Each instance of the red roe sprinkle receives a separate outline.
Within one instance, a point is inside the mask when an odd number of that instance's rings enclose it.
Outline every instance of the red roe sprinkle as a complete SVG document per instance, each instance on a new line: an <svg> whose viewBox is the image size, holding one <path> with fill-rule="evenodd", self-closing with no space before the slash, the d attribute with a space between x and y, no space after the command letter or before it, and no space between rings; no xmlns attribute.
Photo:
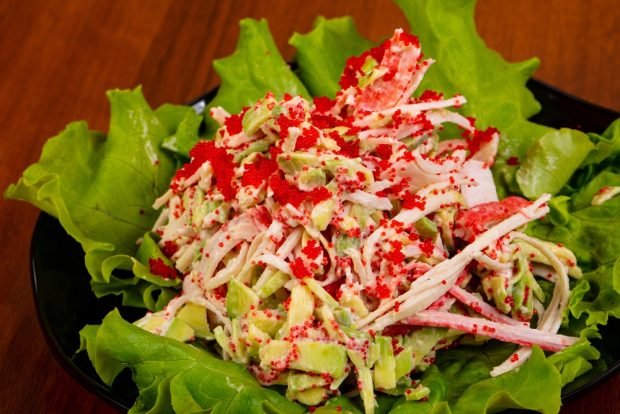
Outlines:
<svg viewBox="0 0 620 414"><path fill-rule="evenodd" d="M243 186L252 186L256 188L260 187L277 169L278 165L274 157L270 159L263 156L259 155L253 163L245 164L244 167L244 173L242 176L241 181Z"/></svg>
<svg viewBox="0 0 620 414"><path fill-rule="evenodd" d="M318 187L309 192L305 192L299 189L295 186L288 183L285 178L278 174L273 174L269 180L269 185L273 192L274 200L283 205L289 203L295 207L299 207L304 201L309 200L314 204L318 204L320 202L330 198L332 195L330 191L325 187Z"/></svg>
<svg viewBox="0 0 620 414"><path fill-rule="evenodd" d="M313 101L315 108L317 112L323 113L327 112L333 108L335 104L335 101L330 99L327 97L315 97Z"/></svg>
<svg viewBox="0 0 620 414"><path fill-rule="evenodd" d="M384 43L365 52L358 56L353 56L347 59L346 64L339 82L340 87L344 90L352 86L358 86L358 74L363 75L362 68L365 63L367 58L370 57L379 63L382 61L386 49L390 47L391 42L388 38Z"/></svg>
<svg viewBox="0 0 620 414"><path fill-rule="evenodd" d="M179 247L175 242L171 240L166 240L163 247L161 247L161 250L164 254L165 255L170 258L171 257L178 251Z"/></svg>
<svg viewBox="0 0 620 414"><path fill-rule="evenodd" d="M419 101L428 102L434 101L438 101L443 99L443 94L437 92L432 90L426 90L419 96Z"/></svg>
<svg viewBox="0 0 620 414"><path fill-rule="evenodd" d="M426 240L421 242L420 242L419 246L421 250L426 257L431 257L433 253L434 249L434 245L432 241L430 240Z"/></svg>
<svg viewBox="0 0 620 414"><path fill-rule="evenodd" d="M474 154L480 150L484 143L488 143L492 141L493 135L499 131L492 127L490 127L482 131L480 130L476 130L471 134L466 134L468 146L470 152L470 156Z"/></svg>
<svg viewBox="0 0 620 414"><path fill-rule="evenodd" d="M510 359L511 362L516 363L519 359L519 355L515 353L515 354L512 355Z"/></svg>
<svg viewBox="0 0 620 414"><path fill-rule="evenodd" d="M337 132L333 131L333 132L329 134L329 137L335 140L340 149L337 153L344 156L351 158L355 158L359 156L359 139L354 139L350 141L345 141Z"/></svg>
<svg viewBox="0 0 620 414"><path fill-rule="evenodd" d="M506 164L512 166L516 166L520 164L520 162L518 158L514 156L511 156L506 162Z"/></svg>
<svg viewBox="0 0 620 414"><path fill-rule="evenodd" d="M292 127L296 127L301 124L305 117L305 112L303 108L299 107L292 107L288 109L288 115L283 113L276 118L276 123L280 129L280 137L284 138L288 137L288 129Z"/></svg>
<svg viewBox="0 0 620 414"><path fill-rule="evenodd" d="M402 247L402 243L398 240L394 240L389 242L392 248L390 252L385 255L385 258L389 261L393 263L402 263L405 259L405 255L401 252Z"/></svg>
<svg viewBox="0 0 620 414"><path fill-rule="evenodd" d="M404 31L400 33L399 38L405 45L413 45L418 48L420 47L420 43L418 37L412 34Z"/></svg>
<svg viewBox="0 0 620 414"><path fill-rule="evenodd" d="M387 285L384 284L380 282L377 282L376 291L378 297L382 299L385 299L391 296L391 292Z"/></svg>
<svg viewBox="0 0 620 414"><path fill-rule="evenodd" d="M215 184L218 189L227 201L236 197L236 189L233 184L234 172L234 164L232 155L228 154L225 148L217 147L214 141L201 141L192 148L189 153L191 161L178 170L172 181L171 187L173 191L177 190L179 181L191 177L205 162L209 161L214 172Z"/></svg>
<svg viewBox="0 0 620 414"><path fill-rule="evenodd" d="M231 115L225 119L224 123L226 130L229 135L235 135L240 133L243 129L242 122L244 114L243 112L239 114Z"/></svg>
<svg viewBox="0 0 620 414"><path fill-rule="evenodd" d="M323 250L320 244L320 243L315 240L310 240L302 249L301 251L311 260L317 259L320 254L321 254Z"/></svg>
<svg viewBox="0 0 620 414"><path fill-rule="evenodd" d="M311 277L312 275L311 271L306 267L303 261L300 257L298 257L291 263L290 264L291 271L294 277L301 279L308 277Z"/></svg>
<svg viewBox="0 0 620 414"><path fill-rule="evenodd" d="M402 207L405 209L410 209L417 208L424 211L425 205L425 200L416 194L408 192L404 196L402 202Z"/></svg>
<svg viewBox="0 0 620 414"><path fill-rule="evenodd" d="M390 158L392 154L392 146L388 144L379 144L375 149L375 153L382 159L386 160Z"/></svg>
<svg viewBox="0 0 620 414"><path fill-rule="evenodd" d="M316 145L319 137L319 133L318 129L314 128L303 128L301 135L297 139L295 147L295 150L298 151L310 148Z"/></svg>
<svg viewBox="0 0 620 414"><path fill-rule="evenodd" d="M169 266L164 263L163 259L159 258L155 259L151 258L148 260L150 272L153 274L158 275L166 279L174 279L178 277L178 275L175 269Z"/></svg>

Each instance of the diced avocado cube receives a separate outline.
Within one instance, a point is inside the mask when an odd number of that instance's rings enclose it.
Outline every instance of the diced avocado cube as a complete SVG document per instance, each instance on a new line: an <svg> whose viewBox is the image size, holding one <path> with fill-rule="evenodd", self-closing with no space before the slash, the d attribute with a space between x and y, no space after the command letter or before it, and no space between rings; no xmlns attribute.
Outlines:
<svg viewBox="0 0 620 414"><path fill-rule="evenodd" d="M326 176L322 169L318 168L309 168L301 171L298 178L301 188L307 191L308 190L317 187L326 185Z"/></svg>
<svg viewBox="0 0 620 414"><path fill-rule="evenodd" d="M239 319L234 319L231 321L232 329L232 336L231 340L234 345L233 353L235 353L236 359L239 362L246 363L247 359L246 348L245 343L242 337L242 331Z"/></svg>
<svg viewBox="0 0 620 414"><path fill-rule="evenodd" d="M295 343L298 349L299 357L295 360L291 362L291 368L307 372L324 373L329 373L333 378L343 376L347 362L346 347L333 343L326 343L310 341L300 341Z"/></svg>
<svg viewBox="0 0 620 414"><path fill-rule="evenodd" d="M314 388L301 391L297 391L287 390L287 397L298 401L305 405L312 406L320 404L328 395L328 391L324 388Z"/></svg>
<svg viewBox="0 0 620 414"><path fill-rule="evenodd" d="M205 307L194 303L187 303L178 311L176 317L185 322L193 328L197 337L208 339L212 339L213 335L209 328L207 317L207 311Z"/></svg>
<svg viewBox="0 0 620 414"><path fill-rule="evenodd" d="M336 201L332 198L319 202L312 210L311 215L311 219L312 223L319 231L323 231L328 227L335 212L336 205Z"/></svg>
<svg viewBox="0 0 620 414"><path fill-rule="evenodd" d="M416 387L409 389L405 391L405 397L407 401L418 401L430 395L430 389L422 384L418 384Z"/></svg>
<svg viewBox="0 0 620 414"><path fill-rule="evenodd" d="M254 357L258 357L258 350L271 339L269 335L261 330L253 324L249 324L248 327L247 340L250 345L247 351L250 356Z"/></svg>
<svg viewBox="0 0 620 414"><path fill-rule="evenodd" d="M298 173L306 166L311 167L320 165L318 156L311 153L303 152L287 152L287 153L278 154L277 161L281 169L287 174L294 175Z"/></svg>
<svg viewBox="0 0 620 414"><path fill-rule="evenodd" d="M282 340L272 340L260 347L259 350L260 366L266 368L271 367L275 363L282 362L283 364L287 357L292 350L292 345L290 342Z"/></svg>
<svg viewBox="0 0 620 414"><path fill-rule="evenodd" d="M339 301L342 306L350 308L358 317L362 318L366 317L369 313L368 309L365 305L361 297L350 293L345 291L341 296Z"/></svg>
<svg viewBox="0 0 620 414"><path fill-rule="evenodd" d="M391 338L382 336L376 336L375 342L379 348L379 357L374 366L374 383L376 388L391 389L396 387L396 377L395 372L396 366L391 343Z"/></svg>
<svg viewBox="0 0 620 414"><path fill-rule="evenodd" d="M235 163L240 163L249 161L249 156L255 153L261 153L267 151L272 143L274 142L273 139L267 137L255 141L249 144L246 148L235 154L233 159ZM248 158L248 160L245 159Z"/></svg>
<svg viewBox="0 0 620 414"><path fill-rule="evenodd" d="M352 350L347 350L349 357L354 364L357 370L358 383L360 387L360 394L364 406L365 414L374 414L376 403L373 386L371 370L366 365L361 352Z"/></svg>
<svg viewBox="0 0 620 414"><path fill-rule="evenodd" d="M285 273L281 271L277 271L267 280L257 292L258 296L262 299L266 298L272 295L286 283L290 280L290 277Z"/></svg>
<svg viewBox="0 0 620 414"><path fill-rule="evenodd" d="M260 300L257 294L244 284L233 278L229 281L226 299L226 309L230 318L236 318L244 315L252 309L257 307Z"/></svg>
<svg viewBox="0 0 620 414"><path fill-rule="evenodd" d="M247 315L248 324L255 326L262 331L273 337L278 331L284 323L284 318L282 318L277 310L259 310L255 311L250 311Z"/></svg>
<svg viewBox="0 0 620 414"><path fill-rule="evenodd" d="M190 325L183 321L177 318L174 318L164 336L175 339L181 342L185 342L190 340L194 338L194 331Z"/></svg>
<svg viewBox="0 0 620 414"><path fill-rule="evenodd" d="M422 237L433 240L435 239L438 233L438 229L436 224L431 220L426 217L422 217L415 223L415 227L417 231Z"/></svg>
<svg viewBox="0 0 620 414"><path fill-rule="evenodd" d="M287 384L288 388L294 391L302 391L310 388L323 387L328 384L323 376L313 376L306 374L292 374L288 376Z"/></svg>
<svg viewBox="0 0 620 414"><path fill-rule="evenodd" d="M414 368L413 363L413 348L409 346L405 348L395 356L395 375L397 380L404 376L409 374Z"/></svg>
<svg viewBox="0 0 620 414"><path fill-rule="evenodd" d="M307 321L314 312L315 304L314 299L308 288L302 285L293 287L290 297L291 300L287 317L287 322L289 327L302 324Z"/></svg>
<svg viewBox="0 0 620 414"><path fill-rule="evenodd" d="M340 339L341 335L338 329L338 324L333 314L330 309L326 304L317 309L317 315L321 321L324 321L323 326L328 333L330 337L335 340Z"/></svg>
<svg viewBox="0 0 620 414"><path fill-rule="evenodd" d="M360 227L360 228L364 229L371 224L375 224L374 220L372 220L371 216L372 210L358 204L352 204L350 211L350 216L355 218Z"/></svg>
<svg viewBox="0 0 620 414"><path fill-rule="evenodd" d="M333 312L335 319L338 323L338 324L348 326L352 326L354 322L351 313L348 308L336 307Z"/></svg>
<svg viewBox="0 0 620 414"><path fill-rule="evenodd" d="M312 293L322 302L327 305L331 308L338 306L338 302L314 279L306 278L305 283Z"/></svg>
<svg viewBox="0 0 620 414"><path fill-rule="evenodd" d="M338 255L340 256L344 255L346 250L350 248L354 248L355 249L359 248L360 239L356 237L350 237L346 235L342 234L336 237L335 246L334 246Z"/></svg>
<svg viewBox="0 0 620 414"><path fill-rule="evenodd" d="M485 294L494 300L495 305L497 309L506 314L510 312L512 307L507 299L508 295L505 282L506 278L500 275L490 275L482 278L482 284Z"/></svg>
<svg viewBox="0 0 620 414"><path fill-rule="evenodd" d="M242 122L243 129L244 133L248 136L252 135L259 130L262 125L271 117L271 111L268 107L266 103L262 103L249 109L244 115Z"/></svg>
<svg viewBox="0 0 620 414"><path fill-rule="evenodd" d="M230 344L230 340L226 334L221 326L217 326L214 330L215 341L219 344L222 349L222 351L229 355L232 359L235 355L231 349Z"/></svg>
<svg viewBox="0 0 620 414"><path fill-rule="evenodd" d="M166 320L163 316L153 314L149 314L144 317L138 321L134 322L135 325L141 327L141 328L150 332L154 332L156 329L161 327Z"/></svg>

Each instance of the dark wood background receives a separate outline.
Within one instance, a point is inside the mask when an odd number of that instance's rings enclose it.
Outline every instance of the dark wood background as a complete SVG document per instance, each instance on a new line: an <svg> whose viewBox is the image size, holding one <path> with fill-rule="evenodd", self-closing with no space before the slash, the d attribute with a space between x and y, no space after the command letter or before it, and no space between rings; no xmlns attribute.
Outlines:
<svg viewBox="0 0 620 414"><path fill-rule="evenodd" d="M112 88L126 88L142 84L147 98L154 107L164 102L183 103L198 96L219 83L211 67L212 59L230 54L234 47L238 33L237 21L244 17L266 17L286 59L291 59L293 51L286 41L293 31L307 32L318 15L333 17L350 14L354 16L362 33L376 41L397 27L408 27L398 9L389 1L360 1L314 0L305 2L277 1L76 0L2 0L0 6L0 190L15 181L25 167L37 160L44 141L74 119L86 119L94 129L106 128L109 112L104 92ZM620 9L616 0L522 0L518 1L480 0L477 11L478 28L488 44L512 61L538 55L543 63L536 77L571 93L601 105L620 110ZM29 241L38 210L21 203L1 200L0 205L0 374L0 413L111 413L115 410L87 391L64 372L47 347L38 324L31 293L29 266ZM620 413L620 375L566 404L562 413Z"/></svg>

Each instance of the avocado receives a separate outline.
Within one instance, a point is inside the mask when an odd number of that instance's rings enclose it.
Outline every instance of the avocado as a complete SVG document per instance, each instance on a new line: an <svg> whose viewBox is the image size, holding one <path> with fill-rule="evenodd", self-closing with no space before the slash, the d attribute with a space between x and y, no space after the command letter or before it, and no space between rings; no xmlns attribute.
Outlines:
<svg viewBox="0 0 620 414"><path fill-rule="evenodd" d="M336 201L332 198L322 201L315 205L311 213L311 219L312 223L319 231L323 231L327 228L330 223L335 212L336 205Z"/></svg>
<svg viewBox="0 0 620 414"><path fill-rule="evenodd" d="M174 318L164 336L175 339L181 342L186 342L194 338L195 335L192 327L183 321L177 318Z"/></svg>
<svg viewBox="0 0 620 414"><path fill-rule="evenodd" d="M323 387L327 385L327 382L323 376L311 376L307 374L292 374L288 376L287 384L288 388L294 391L302 391L310 388Z"/></svg>
<svg viewBox="0 0 620 414"><path fill-rule="evenodd" d="M361 352L349 349L347 352L357 371L358 381L358 387L360 390L360 395L362 399L366 414L374 414L376 403L373 387L372 376L370 369L367 367Z"/></svg>
<svg viewBox="0 0 620 414"><path fill-rule="evenodd" d="M281 169L287 174L294 175L300 172L305 166L312 167L320 165L318 156L307 152L288 152L277 155L277 161Z"/></svg>
<svg viewBox="0 0 620 414"><path fill-rule="evenodd" d="M303 325L312 315L314 310L315 304L314 298L307 287L302 285L297 285L291 290L289 311L287 317L288 328L297 325Z"/></svg>
<svg viewBox="0 0 620 414"><path fill-rule="evenodd" d="M298 178L300 186L303 190L309 190L316 187L323 186L326 184L326 176L322 169L318 168L309 168L301 171Z"/></svg>
<svg viewBox="0 0 620 414"><path fill-rule="evenodd" d="M286 283L290 280L290 277L285 273L281 271L277 271L264 283L257 293L260 298L264 299L272 295Z"/></svg>
<svg viewBox="0 0 620 414"><path fill-rule="evenodd" d="M186 323L195 330L195 336L206 339L212 339L214 338L209 328L207 317L207 311L205 307L190 302L184 305L177 313L176 317Z"/></svg>
<svg viewBox="0 0 620 414"><path fill-rule="evenodd" d="M166 320L163 316L160 316L156 314L147 314L146 316L139 320L133 323L137 326L141 327L141 328L150 332L155 332L156 329L161 327Z"/></svg>
<svg viewBox="0 0 620 414"><path fill-rule="evenodd" d="M397 380L404 376L408 375L414 368L413 363L413 349L410 345L399 352L395 357L395 375Z"/></svg>
<svg viewBox="0 0 620 414"><path fill-rule="evenodd" d="M360 239L356 237L350 237L346 235L342 234L336 237L335 246L336 252L339 256L343 256L345 251L349 248L359 249Z"/></svg>
<svg viewBox="0 0 620 414"><path fill-rule="evenodd" d="M294 391L289 388L286 392L287 398L298 401L305 405L312 406L320 404L328 395L328 391L324 388L313 388L302 391Z"/></svg>
<svg viewBox="0 0 620 414"><path fill-rule="evenodd" d="M332 308L338 307L338 303L315 279L307 278L304 281L306 285L315 296L322 302Z"/></svg>
<svg viewBox="0 0 620 414"><path fill-rule="evenodd" d="M391 389L396 387L396 374L395 376L396 365L390 337L380 336L376 336L375 342L379 349L379 358L375 363L373 372L374 374L374 383L376 388Z"/></svg>
<svg viewBox="0 0 620 414"><path fill-rule="evenodd" d="M426 217L422 217L417 221L415 223L415 228L418 233L424 238L434 240L438 233L438 228L436 223Z"/></svg>
<svg viewBox="0 0 620 414"><path fill-rule="evenodd" d="M363 301L361 297L350 293L345 291L341 296L339 300L340 304L344 307L350 308L359 318L363 318L367 316L369 312Z"/></svg>
<svg viewBox="0 0 620 414"><path fill-rule="evenodd" d="M334 378L343 376L347 362L346 348L341 345L333 343L326 343L310 341L299 341L295 343L300 357L290 363L291 368L309 372L322 373L328 373Z"/></svg>
<svg viewBox="0 0 620 414"><path fill-rule="evenodd" d="M248 313L246 317L249 325L254 326L272 337L275 336L278 331L284 324L284 320L277 310L256 310Z"/></svg>
<svg viewBox="0 0 620 414"><path fill-rule="evenodd" d="M244 284L233 278L228 283L228 289L226 297L226 307L228 315L231 319L244 315L252 309L258 306L260 299L257 294Z"/></svg>
<svg viewBox="0 0 620 414"><path fill-rule="evenodd" d="M260 105L255 106L249 109L244 115L242 121L242 125L245 135L250 136L257 132L260 128L271 116L272 111L268 107L267 102L261 102Z"/></svg>

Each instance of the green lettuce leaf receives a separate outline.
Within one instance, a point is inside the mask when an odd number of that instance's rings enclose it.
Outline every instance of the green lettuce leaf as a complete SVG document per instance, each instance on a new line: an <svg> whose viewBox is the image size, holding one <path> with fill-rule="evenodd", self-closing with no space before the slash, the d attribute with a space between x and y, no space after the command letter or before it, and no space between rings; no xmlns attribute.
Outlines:
<svg viewBox="0 0 620 414"><path fill-rule="evenodd" d="M130 368L139 391L139 396L129 413L163 412L176 412L180 413L197 412L261 414L265 412L286 414L303 413L304 409L273 390L262 387L244 367L233 362L224 361L205 350L164 337L158 337L123 320L118 311L114 310L107 315L100 326L87 326L81 332L82 349L86 350L97 372L108 386L123 369Z"/></svg>
<svg viewBox="0 0 620 414"><path fill-rule="evenodd" d="M132 91L112 91L107 94L111 104L111 118L108 136L89 130L86 122L75 122L45 144L39 161L26 169L19 181L6 190L5 197L27 201L59 219L64 229L81 244L86 254L85 262L92 279L93 290L98 297L108 294L123 294L123 304L131 306L146 306L152 309L161 307L173 294L170 288L179 285L179 280L166 280L149 272L132 257L136 251L136 240L150 229L158 213L151 208L153 201L167 189L170 179L176 168L176 161L160 150L159 146L169 131L147 104L139 88ZM141 266L143 271L133 274L119 271Z"/></svg>
<svg viewBox="0 0 620 414"><path fill-rule="evenodd" d="M588 155L594 147L586 133L570 129L562 129L546 133L531 146L517 173L517 181L524 195L530 198L535 198L545 193L555 194L561 190Z"/></svg>
<svg viewBox="0 0 620 414"><path fill-rule="evenodd" d="M432 390L428 402L400 402L390 413L395 414L413 412L434 413L475 414L500 411L511 408L517 408L537 411L543 413L557 413L560 407L561 376L555 367L547 360L541 350L535 347L529 360L518 369L494 378L489 377L490 370L504 360L516 348L512 345L493 342L480 347L464 347L444 352L438 353L436 364L430 367L425 373L421 382Z"/></svg>
<svg viewBox="0 0 620 414"><path fill-rule="evenodd" d="M396 0L409 21L412 32L420 38L424 54L436 60L427 73L418 91L433 89L448 95L459 93L465 96L468 102L462 108L463 114L475 117L479 127L493 126L501 130L500 148L493 172L501 194L520 192L514 177L518 167L508 163L509 158L522 160L533 141L552 129L531 122L526 119L538 112L541 107L524 84L540 64L536 58L517 63L508 63L496 52L488 48L476 31L474 19L475 0L458 0L447 2L439 0Z"/></svg>
<svg viewBox="0 0 620 414"><path fill-rule="evenodd" d="M277 97L282 97L285 93L311 98L304 85L285 62L275 44L270 32L266 20L243 19L240 23L240 34L236 49L230 56L213 61L213 65L221 80L217 95L206 109L221 106L230 113L240 112L244 106L248 106L253 104L268 92L272 92ZM216 125L209 117L209 136L215 131Z"/></svg>
<svg viewBox="0 0 620 414"><path fill-rule="evenodd" d="M373 46L372 42L362 37L359 33L352 18L349 16L327 20L322 17L317 18L314 23L313 30L307 34L294 33L288 42L298 49L295 59L298 64L299 76L313 96L328 96L333 99L340 88L338 82L348 57L358 55Z"/></svg>

